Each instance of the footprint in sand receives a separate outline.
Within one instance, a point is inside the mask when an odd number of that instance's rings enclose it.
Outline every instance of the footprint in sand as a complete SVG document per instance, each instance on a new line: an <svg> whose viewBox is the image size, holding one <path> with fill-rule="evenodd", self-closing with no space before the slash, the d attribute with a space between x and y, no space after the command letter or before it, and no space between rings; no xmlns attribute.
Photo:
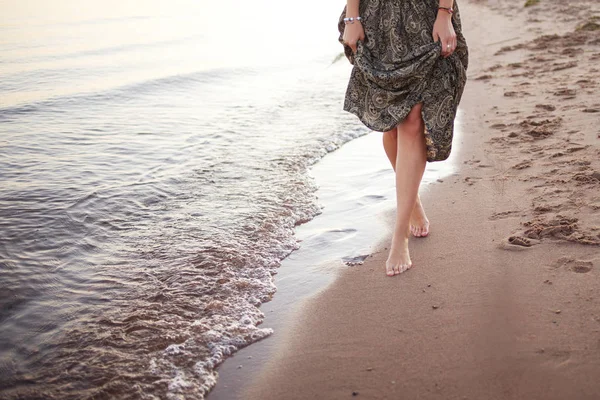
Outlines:
<svg viewBox="0 0 600 400"><path fill-rule="evenodd" d="M508 239L508 243L514 245L526 247L530 247L533 245L530 239L525 238L518 236L510 236Z"/></svg>
<svg viewBox="0 0 600 400"><path fill-rule="evenodd" d="M537 206L532 210L536 213L544 213L553 212L561 209L561 205L538 205L540 206Z"/></svg>
<svg viewBox="0 0 600 400"><path fill-rule="evenodd" d="M508 92L504 92L504 96L507 97L512 97L521 98L527 96L531 96L531 93L523 91L522 92L514 91L506 91Z"/></svg>
<svg viewBox="0 0 600 400"><path fill-rule="evenodd" d="M573 175L572 179L576 181L580 184L596 184L600 183L600 172L595 171L589 174L583 173L578 173L574 175Z"/></svg>
<svg viewBox="0 0 600 400"><path fill-rule="evenodd" d="M575 89L564 88L560 88L552 94L556 95L554 96L559 96L563 97L568 98L568 99L573 98L576 96L577 92Z"/></svg>
<svg viewBox="0 0 600 400"><path fill-rule="evenodd" d="M521 236L514 235L505 239L500 243L499 248L506 250L515 251L519 251L526 250L530 248L534 245L540 243L540 240L526 238Z"/></svg>
<svg viewBox="0 0 600 400"><path fill-rule="evenodd" d="M588 261L574 261L570 267L570 270L576 273L587 273L591 271L593 267L593 263Z"/></svg>
<svg viewBox="0 0 600 400"><path fill-rule="evenodd" d="M553 237L563 239L572 234L576 230L577 226L576 224L578 220L577 218L571 218L558 215L555 218L548 220L539 217L522 224L529 228L524 232L524 236L531 239L541 239L547 237Z"/></svg>
<svg viewBox="0 0 600 400"><path fill-rule="evenodd" d="M531 161L527 160L525 160L511 167L512 168L518 170L520 170L528 168L532 166L532 165Z"/></svg>
<svg viewBox="0 0 600 400"><path fill-rule="evenodd" d="M521 212L518 210L508 210L510 211L497 212L492 214L488 219L494 221L492 220L497 220L504 219L516 216Z"/></svg>
<svg viewBox="0 0 600 400"><path fill-rule="evenodd" d="M594 262L586 260L577 260L572 258L566 257L561 257L554 263L552 267L553 269L564 268L575 273L589 273L594 267Z"/></svg>
<svg viewBox="0 0 600 400"><path fill-rule="evenodd" d="M556 130L562 123L562 117L558 117L553 119L547 119L540 121L524 120L518 124L523 128L524 133L537 140L546 138L554 134Z"/></svg>
<svg viewBox="0 0 600 400"><path fill-rule="evenodd" d="M536 104L535 108L539 108L546 111L555 111L556 109L557 108L553 105L545 104Z"/></svg>
<svg viewBox="0 0 600 400"><path fill-rule="evenodd" d="M526 132L528 135L535 139L543 139L548 137L552 135L553 131L552 130L545 127L536 127Z"/></svg>
<svg viewBox="0 0 600 400"><path fill-rule="evenodd" d="M504 53L513 51L524 48L525 46L524 42L520 44L509 46L505 46L499 49L494 55L500 55Z"/></svg>
<svg viewBox="0 0 600 400"><path fill-rule="evenodd" d="M577 62L571 61L570 62L558 63L554 63L551 68L546 71L550 72L554 72L563 70L577 67Z"/></svg>
<svg viewBox="0 0 600 400"><path fill-rule="evenodd" d="M584 150L590 147L589 145L584 145L586 146L577 146L571 147L565 150L569 153L573 153L579 151ZM589 165L589 161L588 164L586 164L584 165Z"/></svg>
<svg viewBox="0 0 600 400"><path fill-rule="evenodd" d="M343 257L342 260L346 265L351 266L362 265L366 259L371 255L369 254L366 255L350 256Z"/></svg>
<svg viewBox="0 0 600 400"><path fill-rule="evenodd" d="M575 83L580 85L583 88L592 88L596 86L596 82L592 80L588 79L581 79L575 82Z"/></svg>
<svg viewBox="0 0 600 400"><path fill-rule="evenodd" d="M562 56L563 55L565 55L569 57L575 57L580 54L584 53L584 50L581 48L566 48L561 51Z"/></svg>

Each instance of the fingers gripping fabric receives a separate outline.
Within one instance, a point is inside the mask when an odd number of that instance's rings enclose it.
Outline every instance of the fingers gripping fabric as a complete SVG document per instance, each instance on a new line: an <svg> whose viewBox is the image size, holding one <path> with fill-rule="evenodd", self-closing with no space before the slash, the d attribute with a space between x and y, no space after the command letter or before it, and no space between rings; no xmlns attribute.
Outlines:
<svg viewBox="0 0 600 400"><path fill-rule="evenodd" d="M456 112L467 80L466 73L468 65L468 47L461 29L460 11L456 3L452 21L457 37L457 47L453 54L445 59L441 55L441 42L433 42L432 31L437 14L438 0L360 0L360 12L366 40L358 42L356 54L343 42L345 7L340 16L338 27L340 33L339 40L343 45L346 57L353 66L345 96L343 109L357 116L364 125L373 130L382 132L391 130L405 118L415 104L423 102L422 114L425 125L425 139L427 147L427 160L431 162L445 160L450 156Z"/></svg>

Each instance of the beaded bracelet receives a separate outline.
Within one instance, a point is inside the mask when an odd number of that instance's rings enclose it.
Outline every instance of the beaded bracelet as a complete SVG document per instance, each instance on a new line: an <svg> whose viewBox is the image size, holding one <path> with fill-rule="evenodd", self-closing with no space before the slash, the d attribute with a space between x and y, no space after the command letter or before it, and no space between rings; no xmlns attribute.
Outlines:
<svg viewBox="0 0 600 400"><path fill-rule="evenodd" d="M447 12L448 12L451 16L454 12L453 8L449 7L438 7L438 9L441 9Z"/></svg>
<svg viewBox="0 0 600 400"><path fill-rule="evenodd" d="M352 25L354 22L355 21L362 21L362 19L359 15L358 17L347 17L343 19L344 23L347 24L351 23Z"/></svg>

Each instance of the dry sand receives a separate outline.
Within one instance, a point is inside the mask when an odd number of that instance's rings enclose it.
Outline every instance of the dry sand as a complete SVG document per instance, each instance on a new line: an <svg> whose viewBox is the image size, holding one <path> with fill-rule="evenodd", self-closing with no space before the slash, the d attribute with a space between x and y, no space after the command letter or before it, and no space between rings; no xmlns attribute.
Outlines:
<svg viewBox="0 0 600 400"><path fill-rule="evenodd" d="M461 106L465 116L460 170L455 175L431 185L422 197L432 224L430 237L410 240L414 268L390 279L383 273L388 241L361 266L350 267L326 290L310 300L259 377L247 387L244 399L430 399L600 399L600 136L600 31L592 15L600 16L600 4L592 1L542 1L536 6L523 8L523 1L461 2L461 9L471 53L469 80Z"/></svg>

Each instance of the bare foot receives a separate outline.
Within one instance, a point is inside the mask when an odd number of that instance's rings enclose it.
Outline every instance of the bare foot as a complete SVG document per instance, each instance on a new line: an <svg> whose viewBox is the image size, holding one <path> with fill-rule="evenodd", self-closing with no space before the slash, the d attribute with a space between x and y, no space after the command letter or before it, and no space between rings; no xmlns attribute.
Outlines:
<svg viewBox="0 0 600 400"><path fill-rule="evenodd" d="M426 216L419 195L411 214L410 221L410 230L412 234L416 237L426 237L429 233L429 221Z"/></svg>
<svg viewBox="0 0 600 400"><path fill-rule="evenodd" d="M408 235L398 235L394 234L388 258L386 262L386 274L389 276L393 276L401 273L411 268L412 264L409 253L408 246Z"/></svg>

